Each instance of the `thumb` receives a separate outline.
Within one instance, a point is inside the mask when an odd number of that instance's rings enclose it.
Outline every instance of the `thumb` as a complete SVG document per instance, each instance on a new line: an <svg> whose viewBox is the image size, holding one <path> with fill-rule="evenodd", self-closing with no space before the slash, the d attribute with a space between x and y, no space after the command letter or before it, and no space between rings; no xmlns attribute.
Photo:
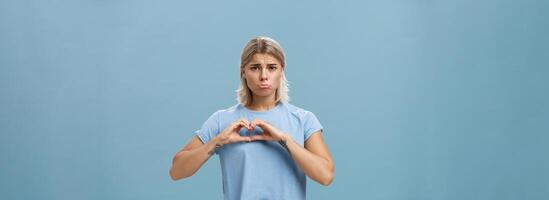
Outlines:
<svg viewBox="0 0 549 200"><path fill-rule="evenodd" d="M251 140L254 141L264 141L273 140L273 139L270 135L266 135L263 134L259 135L255 135L251 136Z"/></svg>

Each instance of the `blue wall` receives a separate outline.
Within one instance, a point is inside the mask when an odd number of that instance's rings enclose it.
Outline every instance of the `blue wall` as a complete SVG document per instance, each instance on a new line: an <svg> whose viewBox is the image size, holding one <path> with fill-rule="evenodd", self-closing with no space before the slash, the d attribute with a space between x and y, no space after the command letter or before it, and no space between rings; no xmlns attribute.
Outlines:
<svg viewBox="0 0 549 200"><path fill-rule="evenodd" d="M402 1L249 1L61 1L34 1L0 0L0 199L222 199L221 174L218 157L211 158L196 175L186 180L174 182L167 176L172 157L214 111L234 105L240 52L247 40L256 35L272 36L282 44L287 54L287 76L291 83L292 103L314 112L325 127L325 137L336 162L336 179L330 187L324 187L310 180L307 187L309 199L549 199L549 193L549 5L548 1L440 1L424 0Z"/></svg>

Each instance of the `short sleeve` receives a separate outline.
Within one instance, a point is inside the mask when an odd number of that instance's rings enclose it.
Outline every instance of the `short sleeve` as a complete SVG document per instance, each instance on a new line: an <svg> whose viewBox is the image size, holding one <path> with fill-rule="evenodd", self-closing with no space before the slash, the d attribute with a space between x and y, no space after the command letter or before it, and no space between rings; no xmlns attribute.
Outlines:
<svg viewBox="0 0 549 200"><path fill-rule="evenodd" d="M202 126L200 130L196 132L196 134L202 142L204 144L208 143L214 137L219 134L219 112L215 112L210 116Z"/></svg>
<svg viewBox="0 0 549 200"><path fill-rule="evenodd" d="M304 133L305 141L314 133L320 130L321 132L323 128L316 116L311 112L307 112L304 117L303 122L304 120L304 127L305 135Z"/></svg>

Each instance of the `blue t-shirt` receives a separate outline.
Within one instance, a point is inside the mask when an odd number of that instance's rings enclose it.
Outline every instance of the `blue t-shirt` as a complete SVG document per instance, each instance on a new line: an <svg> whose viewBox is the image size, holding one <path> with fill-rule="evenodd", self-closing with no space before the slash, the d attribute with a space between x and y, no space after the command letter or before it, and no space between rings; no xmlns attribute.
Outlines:
<svg viewBox="0 0 549 200"><path fill-rule="evenodd" d="M224 198L229 200L244 199L305 199L306 193L306 177L303 171L299 168L290 155L277 141L254 141L228 144L224 146L217 152L220 157L222 171ZM250 110L240 103L227 109L217 111L204 123L197 135L203 143L207 143L232 123L241 118L245 118L250 122L255 119L263 120L292 137L297 144L303 146L305 141L314 133L323 129L321 124L313 113L287 103L278 103L276 107L264 112ZM249 136L255 134L262 134L261 128L257 127L252 131L242 128L239 133L244 136Z"/></svg>

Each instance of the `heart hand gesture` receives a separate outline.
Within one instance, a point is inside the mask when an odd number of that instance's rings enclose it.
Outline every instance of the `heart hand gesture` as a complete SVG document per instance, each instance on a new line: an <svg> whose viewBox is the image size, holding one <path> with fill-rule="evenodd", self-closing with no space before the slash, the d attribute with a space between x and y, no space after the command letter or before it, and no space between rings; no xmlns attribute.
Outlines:
<svg viewBox="0 0 549 200"><path fill-rule="evenodd" d="M227 127L217 136L218 140L218 144L222 146L223 145L231 143L240 142L250 142L252 138L242 136L238 133L243 126L249 130L253 130L249 122L244 118L242 118L234 122Z"/></svg>
<svg viewBox="0 0 549 200"><path fill-rule="evenodd" d="M264 121L259 119L256 119L251 122L251 126L252 128L257 126L261 128L263 130L263 134L259 135L255 135L251 136L251 139L255 141L256 140L266 140L271 141L269 140L280 141L285 141L288 139L288 135L283 132L270 124Z"/></svg>

